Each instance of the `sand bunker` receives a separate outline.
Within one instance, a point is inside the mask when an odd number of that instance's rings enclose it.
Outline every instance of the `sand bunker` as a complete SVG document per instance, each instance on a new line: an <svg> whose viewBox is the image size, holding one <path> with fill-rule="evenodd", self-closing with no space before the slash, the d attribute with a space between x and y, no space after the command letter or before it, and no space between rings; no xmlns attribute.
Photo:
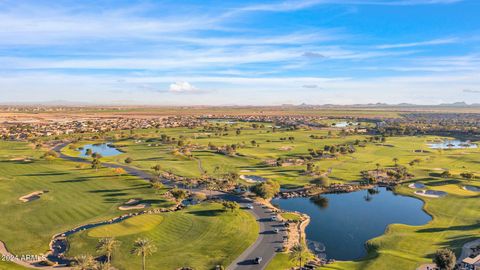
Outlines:
<svg viewBox="0 0 480 270"><path fill-rule="evenodd" d="M463 189L466 190L474 192L480 192L480 187L467 185L468 186L463 186Z"/></svg>
<svg viewBox="0 0 480 270"><path fill-rule="evenodd" d="M124 202L124 205L134 205L138 204L140 200L138 199L132 199L128 200L125 204Z"/></svg>
<svg viewBox="0 0 480 270"><path fill-rule="evenodd" d="M447 195L447 193L443 191L427 190L417 190L419 191L415 191L414 193L421 196L433 198L439 198Z"/></svg>
<svg viewBox="0 0 480 270"><path fill-rule="evenodd" d="M124 211L128 210L132 210L143 209L149 207L150 205L146 203L142 204L140 204L128 206L123 205L118 208L120 210Z"/></svg>
<svg viewBox="0 0 480 270"><path fill-rule="evenodd" d="M421 183L415 182L416 183L409 184L408 187L414 189L420 189L425 188L425 185Z"/></svg>
<svg viewBox="0 0 480 270"><path fill-rule="evenodd" d="M39 199L41 195L48 192L49 191L43 190L45 191L36 191L23 196L18 199L23 202L28 202Z"/></svg>
<svg viewBox="0 0 480 270"><path fill-rule="evenodd" d="M254 175L240 175L240 179L245 180L247 182L252 183L265 182L267 180L266 178Z"/></svg>
<svg viewBox="0 0 480 270"><path fill-rule="evenodd" d="M145 203L139 204L140 200L138 199L131 199L129 200L121 206L118 207L118 209L123 211L132 210L142 209L146 208L150 206L148 203Z"/></svg>
<svg viewBox="0 0 480 270"><path fill-rule="evenodd" d="M278 150L285 151L289 151L293 149L293 146L283 146L277 149L280 149Z"/></svg>

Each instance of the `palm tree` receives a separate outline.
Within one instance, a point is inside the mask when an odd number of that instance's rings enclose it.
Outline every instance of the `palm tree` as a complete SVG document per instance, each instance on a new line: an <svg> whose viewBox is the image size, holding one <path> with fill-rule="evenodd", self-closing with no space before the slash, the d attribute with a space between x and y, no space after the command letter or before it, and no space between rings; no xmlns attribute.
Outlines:
<svg viewBox="0 0 480 270"><path fill-rule="evenodd" d="M133 248L131 251L131 253L138 256L142 256L142 269L145 270L146 266L145 262L146 260L146 256L148 256L155 252L156 252L157 248L156 247L151 240L150 240L146 238L143 239L139 238L134 243Z"/></svg>
<svg viewBox="0 0 480 270"><path fill-rule="evenodd" d="M104 253L106 253L107 259L107 261L105 262L110 263L111 261L112 255L115 250L120 244L121 243L113 238L102 238L104 239L100 239L98 244L97 245L97 252Z"/></svg>
<svg viewBox="0 0 480 270"><path fill-rule="evenodd" d="M96 265L96 263L92 255L82 255L78 257L75 257L75 264L74 269L77 270L92 270Z"/></svg>
<svg viewBox="0 0 480 270"><path fill-rule="evenodd" d="M297 261L299 262L299 266L300 270L302 266L302 261L305 256L305 247L301 244L296 244L296 245L292 247L290 254L290 256L289 256L291 261Z"/></svg>
<svg viewBox="0 0 480 270"><path fill-rule="evenodd" d="M111 266L111 264L107 262L105 263L101 263L97 264L96 268L94 269L97 270L114 270L115 268Z"/></svg>
<svg viewBox="0 0 480 270"><path fill-rule="evenodd" d="M398 165L398 163L399 159L395 157L394 159L393 157L394 164L395 162L395 167L399 166Z"/></svg>

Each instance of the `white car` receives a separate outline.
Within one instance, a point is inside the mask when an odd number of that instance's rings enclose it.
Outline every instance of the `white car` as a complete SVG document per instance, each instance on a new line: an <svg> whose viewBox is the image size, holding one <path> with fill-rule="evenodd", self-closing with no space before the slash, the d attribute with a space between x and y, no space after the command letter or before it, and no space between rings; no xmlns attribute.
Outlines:
<svg viewBox="0 0 480 270"><path fill-rule="evenodd" d="M249 204L246 206L248 209L254 209L253 205Z"/></svg>

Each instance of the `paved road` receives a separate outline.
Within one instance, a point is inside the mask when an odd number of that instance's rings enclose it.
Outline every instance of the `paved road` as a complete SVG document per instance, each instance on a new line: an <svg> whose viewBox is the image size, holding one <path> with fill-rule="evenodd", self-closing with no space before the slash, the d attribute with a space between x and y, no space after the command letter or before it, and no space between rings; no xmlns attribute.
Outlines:
<svg viewBox="0 0 480 270"><path fill-rule="evenodd" d="M287 235L284 227L280 222L270 220L274 214L267 207L260 204L254 203L250 200L243 197L217 191L210 194L215 197L226 200L234 201L240 204L244 209L248 205L252 205L254 209L249 210L256 218L260 228L260 233L255 243L243 252L233 263L226 268L229 270L260 270L265 268L274 256L278 248L282 247L283 243L283 237ZM103 166L111 168L121 168L130 174L149 181L152 177L150 174L139 169L124 165L109 163L102 163ZM68 144L64 143L55 146L53 150L57 152L60 158L74 162L91 163L88 160L78 157L67 156L59 151ZM262 257L261 264L254 264L254 259L258 257ZM273 231L278 228L279 234Z"/></svg>

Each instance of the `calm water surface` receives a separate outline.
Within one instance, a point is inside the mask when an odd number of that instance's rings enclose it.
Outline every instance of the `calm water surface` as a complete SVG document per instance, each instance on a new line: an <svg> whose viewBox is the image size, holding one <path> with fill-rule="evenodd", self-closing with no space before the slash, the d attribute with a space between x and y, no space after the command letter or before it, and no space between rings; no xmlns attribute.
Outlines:
<svg viewBox="0 0 480 270"><path fill-rule="evenodd" d="M358 259L366 255L365 242L370 239L382 235L389 224L398 223L413 225L423 225L430 221L431 217L422 210L423 202L415 198L397 195L385 188L377 188L378 194L372 194L366 191L338 194L328 194L322 195L323 199L317 200L317 204L309 198L276 199L271 202L286 210L304 212L312 218L306 229L306 236L308 240L319 242L325 245L327 257L339 260L351 260Z"/></svg>
<svg viewBox="0 0 480 270"><path fill-rule="evenodd" d="M349 122L343 121L345 122L337 122L332 125L335 127L350 127L350 126L352 127L358 125L358 123L354 122Z"/></svg>
<svg viewBox="0 0 480 270"><path fill-rule="evenodd" d="M117 149L116 148L109 145L109 143L104 143L100 144L88 144L83 146L83 149L79 150L80 152L80 157L88 157L87 153L86 155L87 149L91 149L93 154L94 153L98 153L105 157L109 156L113 156L118 155L123 153Z"/></svg>
<svg viewBox="0 0 480 270"><path fill-rule="evenodd" d="M468 141L454 140L444 140L446 141L435 143L433 143L429 144L429 147L433 149L455 149L472 148L476 148L478 147L477 144L474 144Z"/></svg>

